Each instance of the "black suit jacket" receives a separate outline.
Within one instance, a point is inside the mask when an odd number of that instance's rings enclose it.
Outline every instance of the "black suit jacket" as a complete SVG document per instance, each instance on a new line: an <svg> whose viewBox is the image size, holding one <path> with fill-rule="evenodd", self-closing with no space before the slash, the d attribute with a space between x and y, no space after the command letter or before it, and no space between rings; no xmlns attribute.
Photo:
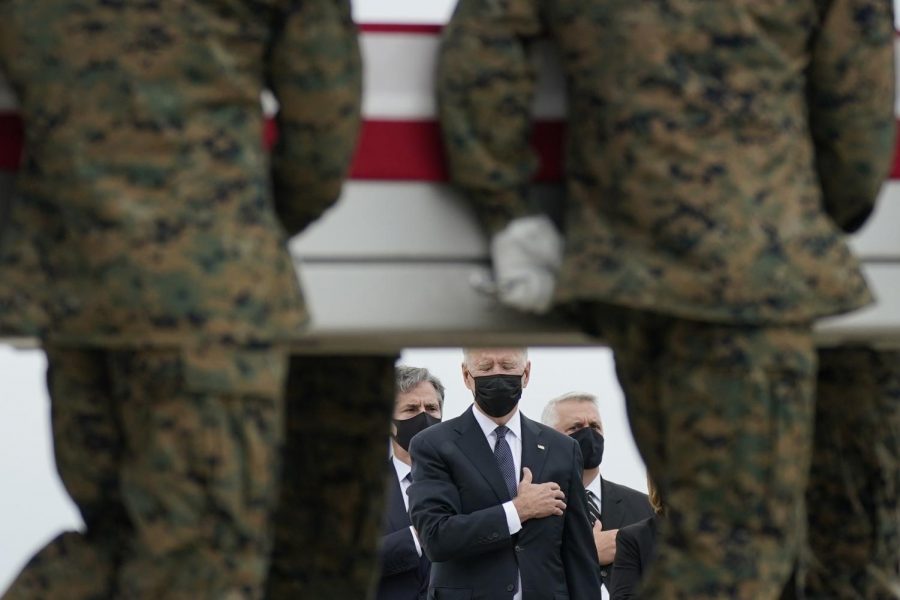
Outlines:
<svg viewBox="0 0 900 600"><path fill-rule="evenodd" d="M629 600L634 597L643 575L656 555L656 545L658 526L660 517L657 515L621 529L617 535L616 542L616 555L613 571L613 583L610 592L610 600Z"/></svg>
<svg viewBox="0 0 900 600"><path fill-rule="evenodd" d="M636 490L601 478L601 520L604 530L619 529L650 517L654 514L647 495ZM613 573L613 564L600 565L600 575L602 583L610 590Z"/></svg>
<svg viewBox="0 0 900 600"><path fill-rule="evenodd" d="M517 534L511 536L502 504L511 499L491 449L470 408L460 416L428 428L414 437L410 447L413 464L413 483L409 489L410 514L423 548L432 561L429 599L506 600L513 598L517 578L521 576L523 600L588 600L601 597L597 557L590 528L581 478L581 455L577 443L569 437L522 416L522 466L531 469L534 483L553 481L558 483L566 495L567 508L563 515L527 520Z"/></svg>
<svg viewBox="0 0 900 600"><path fill-rule="evenodd" d="M426 556L419 557L409 528L411 524L402 496L402 491L393 464L390 464L390 480L384 526L379 555L381 568L376 600L422 600L426 597L430 568L430 562Z"/></svg>

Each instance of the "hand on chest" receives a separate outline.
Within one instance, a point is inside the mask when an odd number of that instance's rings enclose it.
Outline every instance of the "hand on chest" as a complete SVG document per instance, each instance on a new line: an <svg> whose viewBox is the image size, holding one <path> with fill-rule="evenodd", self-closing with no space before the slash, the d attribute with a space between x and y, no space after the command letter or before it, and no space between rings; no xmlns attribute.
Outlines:
<svg viewBox="0 0 900 600"><path fill-rule="evenodd" d="M568 489L572 475L571 457L564 457L559 449L554 450L549 444L537 442L528 442L527 437L522 445L521 454L515 462L515 468L511 468L493 453L487 444L476 454L463 452L457 452L452 463L451 473L460 497L462 512L466 513L503 503L511 499L510 486L506 479L511 475L515 477L515 493L521 481L524 469L530 469L533 484L553 482L564 490Z"/></svg>

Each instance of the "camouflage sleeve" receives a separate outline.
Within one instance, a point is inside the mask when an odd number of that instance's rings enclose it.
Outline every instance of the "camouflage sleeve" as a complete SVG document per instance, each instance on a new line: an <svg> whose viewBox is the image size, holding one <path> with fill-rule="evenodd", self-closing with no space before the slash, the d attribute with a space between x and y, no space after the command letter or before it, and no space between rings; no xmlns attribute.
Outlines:
<svg viewBox="0 0 900 600"><path fill-rule="evenodd" d="M443 36L437 75L437 91L441 126L451 179L473 203L483 223L489 231L499 231L512 219L528 213L527 189L537 166L537 159L529 144L531 128L531 106L535 82L535 69L528 52L528 40L539 34L541 27L535 0L460 0Z"/></svg>
<svg viewBox="0 0 900 600"><path fill-rule="evenodd" d="M304 0L289 2L290 8L268 52L268 84L279 101L280 109L276 117L279 135L272 156L273 193L276 210L289 235L296 234L321 215L339 196L355 148L360 126L361 96L361 61L356 28L352 20L350 0Z"/></svg>
<svg viewBox="0 0 900 600"><path fill-rule="evenodd" d="M826 210L839 227L850 233L861 227L872 211L880 186L887 175L894 148L894 27L892 2L886 0L831 0L823 12L821 26L813 41L809 80L809 101L811 128L815 146L818 175L822 186Z"/></svg>

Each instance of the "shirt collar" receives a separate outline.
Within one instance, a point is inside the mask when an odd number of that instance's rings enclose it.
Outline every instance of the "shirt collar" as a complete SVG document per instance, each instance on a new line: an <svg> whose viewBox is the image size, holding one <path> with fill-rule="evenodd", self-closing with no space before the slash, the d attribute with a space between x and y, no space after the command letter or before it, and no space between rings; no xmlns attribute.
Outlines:
<svg viewBox="0 0 900 600"><path fill-rule="evenodd" d="M597 496L598 499L602 499L602 487L601 485L602 479L598 471L597 476L584 488L590 491Z"/></svg>
<svg viewBox="0 0 900 600"><path fill-rule="evenodd" d="M494 421L484 414L473 403L472 412L478 424L482 430L486 438L490 436L498 426ZM520 413L517 406L513 415L505 425L516 438L521 439L521 420Z"/></svg>
<svg viewBox="0 0 900 600"><path fill-rule="evenodd" d="M411 470L411 466L399 460L396 456L392 456L392 461L399 481L403 481L405 477L409 474Z"/></svg>

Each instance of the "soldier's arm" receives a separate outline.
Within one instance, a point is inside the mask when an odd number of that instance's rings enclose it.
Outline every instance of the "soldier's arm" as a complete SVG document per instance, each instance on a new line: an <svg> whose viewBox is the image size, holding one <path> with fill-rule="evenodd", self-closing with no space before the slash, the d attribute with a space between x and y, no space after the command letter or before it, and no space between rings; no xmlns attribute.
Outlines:
<svg viewBox="0 0 900 600"><path fill-rule="evenodd" d="M451 178L473 203L488 231L497 232L513 219L528 213L526 191L537 166L537 159L529 144L531 128L531 104L534 91L535 70L528 52L529 41L539 34L541 29L536 0L510 0L503 2L487 0L459 0L452 18L444 32L438 65L437 86L440 119Z"/></svg>
<svg viewBox="0 0 900 600"><path fill-rule="evenodd" d="M887 175L894 148L894 27L892 2L882 0L833 0L820 3L825 6L820 27L813 41L809 78L809 100L811 129L815 144L817 168L824 195L825 208L836 224L849 233L861 227L871 212L881 184Z"/></svg>
<svg viewBox="0 0 900 600"><path fill-rule="evenodd" d="M272 177L275 208L289 235L298 233L330 206L339 196L355 148L360 126L361 92L361 62L356 27L352 20L350 0L303 0L291 2L280 29L272 41L267 58L267 82L281 106L276 118L279 135L272 154Z"/></svg>

